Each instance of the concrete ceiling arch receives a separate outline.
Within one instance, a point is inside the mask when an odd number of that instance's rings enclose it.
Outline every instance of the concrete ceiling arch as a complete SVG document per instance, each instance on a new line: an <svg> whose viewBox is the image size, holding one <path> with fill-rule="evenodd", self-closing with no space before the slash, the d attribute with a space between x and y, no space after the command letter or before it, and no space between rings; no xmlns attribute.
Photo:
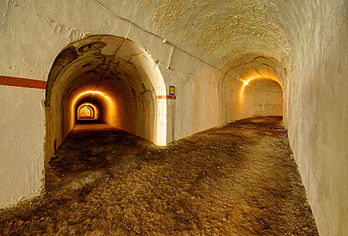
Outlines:
<svg viewBox="0 0 348 236"><path fill-rule="evenodd" d="M52 153L52 145L54 139L59 146L75 124L75 108L81 99L87 96L91 101L95 100L101 105L103 121L113 127L119 128L144 138L160 145L166 145L166 101L156 97L165 94L165 85L160 70L148 52L129 39L110 35L94 35L67 45L58 55L52 66L47 83L46 98L47 144L48 156Z"/></svg>

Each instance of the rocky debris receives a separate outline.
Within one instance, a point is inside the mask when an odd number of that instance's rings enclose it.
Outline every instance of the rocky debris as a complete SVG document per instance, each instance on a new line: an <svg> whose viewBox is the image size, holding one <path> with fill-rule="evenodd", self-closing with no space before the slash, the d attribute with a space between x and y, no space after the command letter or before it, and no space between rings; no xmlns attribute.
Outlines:
<svg viewBox="0 0 348 236"><path fill-rule="evenodd" d="M149 235L157 234L166 235L292 235L318 235L315 224L296 165L292 157L285 130L281 127L279 118L270 117L244 120L229 124L223 127L209 130L172 143L166 147L158 147L144 140L121 131L107 131L110 133L72 133L64 143L50 163L46 178L47 192L42 196L9 209L0 212L0 235L31 234L63 235L67 234L86 235Z"/></svg>

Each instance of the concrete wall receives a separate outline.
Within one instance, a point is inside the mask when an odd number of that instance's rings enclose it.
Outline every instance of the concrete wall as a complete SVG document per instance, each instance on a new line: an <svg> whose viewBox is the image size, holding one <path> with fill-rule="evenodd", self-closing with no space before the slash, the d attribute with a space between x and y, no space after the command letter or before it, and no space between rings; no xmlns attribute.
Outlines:
<svg viewBox="0 0 348 236"><path fill-rule="evenodd" d="M243 80L256 79L272 79L282 86L284 102L283 106L284 122L289 130L289 138L312 208L321 235L344 235L348 230L347 208L348 190L345 183L348 179L347 160L348 125L347 60L347 3L343 0L246 1L185 0L167 1L148 0L140 1L120 0L116 1L68 0L57 1L27 0L0 1L0 34L0 75L30 78L46 82L56 56L69 44L91 35L105 34L126 37L150 53L163 77L164 87L159 95L166 95L169 86L176 86L176 99L154 101L163 111L155 110L158 117L166 117L166 129L161 131L169 142L215 126L252 115L246 112L240 97ZM0 207L6 207L16 203L21 198L36 196L42 189L45 129L44 90L0 86L1 118L0 166L1 188L6 190L0 197ZM25 124L17 114L19 107L28 111ZM165 120L160 120L158 127L163 127ZM132 21L122 20L118 15Z"/></svg>
<svg viewBox="0 0 348 236"><path fill-rule="evenodd" d="M348 187L346 183L348 179L348 78L347 24L347 1L323 1L306 2L301 10L292 12L289 16L295 25L292 32L294 51L294 69L290 80L289 135L290 143L304 183L319 231L321 235L346 235L348 231ZM311 25L307 22L316 22Z"/></svg>
<svg viewBox="0 0 348 236"><path fill-rule="evenodd" d="M44 162L44 150L45 130L44 111L43 106L44 92L38 89L10 87L0 86L0 174L0 187L1 191L0 198L0 209L16 203L21 200L31 197L39 195L44 184L43 180Z"/></svg>
<svg viewBox="0 0 348 236"><path fill-rule="evenodd" d="M283 116L283 93L282 89L278 83L271 80L260 79L258 80L254 80L249 82L243 89L244 97L239 99L245 99L242 101L243 113L243 117L264 116Z"/></svg>

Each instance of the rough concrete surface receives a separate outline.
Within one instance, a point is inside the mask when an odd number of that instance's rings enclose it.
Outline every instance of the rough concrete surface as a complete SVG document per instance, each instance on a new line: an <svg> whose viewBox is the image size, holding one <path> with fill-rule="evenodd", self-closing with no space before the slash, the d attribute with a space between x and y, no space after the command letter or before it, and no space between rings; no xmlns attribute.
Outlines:
<svg viewBox="0 0 348 236"><path fill-rule="evenodd" d="M150 55L163 77L165 91L170 86L175 86L177 99L165 101L162 105L167 106L161 114L166 120L166 130L161 133L168 143L210 128L244 118L240 97L243 80L254 79L271 79L279 83L283 90L283 118L285 127L289 130L289 140L321 235L345 235L348 230L348 184L348 158L347 153L348 131L348 92L347 74L348 70L347 45L347 1L343 0L264 0L260 1L200 0L147 0L139 1L119 0L115 1L105 0L9 0L0 2L0 75L28 78L47 81L55 59L66 46L90 35L111 35L131 40ZM7 207L21 200L35 196L42 190L45 153L51 147L43 140L46 133L45 121L47 111L42 105L44 91L16 92L11 88L1 86L1 133L0 152L1 184L6 190L0 196L1 207ZM18 115L17 104L21 104L28 119L22 120ZM63 127L56 126L57 132L64 133ZM18 187L15 194L9 190L13 186ZM155 115L159 111L151 110L149 116ZM159 126L158 121L153 127Z"/></svg>
<svg viewBox="0 0 348 236"><path fill-rule="evenodd" d="M0 204L0 208L4 208L27 198L39 195L44 184L44 175L43 171L44 167L44 136L45 134L44 119L41 101L43 101L44 95L42 91L28 88L20 88L0 86L0 109L1 113L0 124L0 187L1 191ZM17 99L21 96L27 99Z"/></svg>

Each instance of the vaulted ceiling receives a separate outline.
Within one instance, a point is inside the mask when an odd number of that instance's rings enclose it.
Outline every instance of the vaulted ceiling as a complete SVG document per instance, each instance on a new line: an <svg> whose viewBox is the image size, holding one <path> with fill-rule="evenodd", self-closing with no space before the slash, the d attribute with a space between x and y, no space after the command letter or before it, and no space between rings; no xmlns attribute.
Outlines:
<svg viewBox="0 0 348 236"><path fill-rule="evenodd" d="M231 60L246 53L265 54L276 59L283 64L288 64L291 60L291 47L289 41L296 29L296 24L292 24L297 14L301 15L301 11L295 9L297 1L269 0L245 0L241 1L231 0L154 0L132 1L123 1L123 4L116 4L112 1L105 0L100 2L111 11L121 16L132 20L137 24L144 28L161 36L177 46L190 53L217 67L221 68ZM131 11L124 11L125 8L134 9ZM137 21L137 19L142 19L142 21Z"/></svg>

